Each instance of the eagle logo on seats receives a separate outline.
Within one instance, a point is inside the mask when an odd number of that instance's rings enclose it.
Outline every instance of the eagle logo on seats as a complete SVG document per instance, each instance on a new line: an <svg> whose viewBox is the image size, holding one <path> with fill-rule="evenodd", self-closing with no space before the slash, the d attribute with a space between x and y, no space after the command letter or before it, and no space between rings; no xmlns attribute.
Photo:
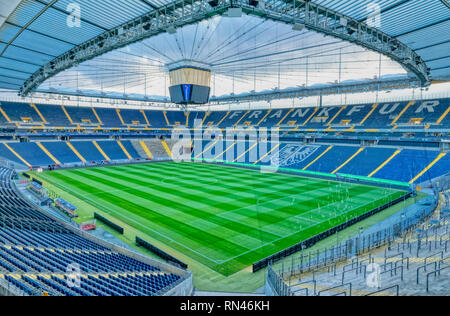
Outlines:
<svg viewBox="0 0 450 316"><path fill-rule="evenodd" d="M300 146L297 144L287 144L281 148L279 152L278 157L272 157L272 165L276 165L280 167L288 167L302 162L316 152L319 146Z"/></svg>

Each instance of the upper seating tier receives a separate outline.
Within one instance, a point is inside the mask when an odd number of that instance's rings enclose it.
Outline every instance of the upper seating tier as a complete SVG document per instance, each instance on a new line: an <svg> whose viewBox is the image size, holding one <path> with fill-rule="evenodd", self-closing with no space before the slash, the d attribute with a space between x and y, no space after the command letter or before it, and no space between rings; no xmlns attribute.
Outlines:
<svg viewBox="0 0 450 316"><path fill-rule="evenodd" d="M320 129L367 130L404 128L428 130L439 129L449 129L449 117L450 99L436 99L432 100L392 102L388 103L348 105L320 107L312 107L276 109L263 109L207 112L199 111L184 112L180 111L166 111L131 109L84 107L3 102L0 103L0 123L13 125L15 123L25 126L33 124L57 127L73 127L77 125L94 128L144 128L163 129L178 126L186 126L193 128L196 120L207 126L224 128L253 126L262 127L289 127L303 129Z"/></svg>

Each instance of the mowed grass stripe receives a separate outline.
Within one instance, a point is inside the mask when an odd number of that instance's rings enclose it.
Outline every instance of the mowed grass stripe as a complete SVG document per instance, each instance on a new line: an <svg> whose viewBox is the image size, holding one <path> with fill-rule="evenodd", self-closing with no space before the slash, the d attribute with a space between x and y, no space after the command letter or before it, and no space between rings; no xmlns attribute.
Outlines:
<svg viewBox="0 0 450 316"><path fill-rule="evenodd" d="M248 185L250 186L241 185L241 181L236 181L236 177L233 177L227 181L222 181L222 177L219 184L211 188L196 184L202 181L197 181L198 177L194 176L189 177L189 182L183 181L183 183L189 183L189 187L202 190L204 193L217 194L223 196L233 193L235 195L242 195L247 194L251 200L247 201L250 203L255 205L258 201L262 202L275 200L286 197L288 195L296 195L313 190L326 187L323 182L310 184L302 182L297 179L297 183L277 182L271 186L268 193L257 188L258 186ZM138 173L134 172L129 172L137 177L142 177L146 176L153 179L158 179L158 176L155 176L147 171L142 171ZM237 202L233 204L233 209L240 208L239 202L243 200L233 195L233 200ZM186 179L186 176L180 175L179 179L169 183L171 184L180 185L181 181ZM226 205L214 205L220 209L229 210ZM337 183L331 183L329 187L340 185ZM163 170L159 175L168 176ZM164 181L165 184L169 184L168 181ZM248 191L248 193L244 193L241 191ZM216 190L214 187L220 188Z"/></svg>
<svg viewBox="0 0 450 316"><path fill-rule="evenodd" d="M149 209L165 217L174 218L188 225L197 229L201 232L207 232L207 227L198 225L193 225L194 221L192 217L170 206L147 200L153 196L151 194L147 194L147 199L137 196L136 193L131 193L127 192L121 193L114 190L115 194L125 200L129 200L138 205L144 210ZM214 248L204 241L199 244L191 242L191 239L182 234L179 234L177 227L169 229L163 233L172 239L180 241L185 245L200 252L210 258L220 261L230 256L226 255L228 251L224 251L219 244ZM106 185L75 174L71 174L70 177L78 181L86 182L95 187L101 188L106 192L112 189ZM212 235L218 238L225 240L231 235L236 233L216 225L217 229ZM146 221L152 225L157 231L159 226L155 226L153 216L149 217L144 213L140 215L141 221ZM229 247L234 251L240 248L233 245ZM124 212L128 209L126 205L121 205Z"/></svg>
<svg viewBox="0 0 450 316"><path fill-rule="evenodd" d="M329 198L332 200L334 200L334 197L330 196ZM275 221L270 221L273 222ZM323 206L323 205L322 204L322 206ZM260 217L261 217L261 216L260 215ZM261 218L260 219L261 221Z"/></svg>
<svg viewBox="0 0 450 316"><path fill-rule="evenodd" d="M335 201L333 197L337 196L338 192L329 192L326 187L322 190L329 193L317 194L318 191L308 193L308 197L300 197L295 204L291 204L289 197L284 200L278 200L275 206L267 205L260 206L251 214L245 214L245 210L240 210L231 212L224 215L227 218L233 218L235 219L251 225L255 225L267 216L277 219L268 224L273 226L276 230L284 227L289 229L288 233L298 230L299 222L303 218L303 214L308 213L313 221L320 222L324 219L318 217L317 213L310 212L313 210L321 210L322 214L327 207L334 207ZM359 197L361 193L355 189L355 192L350 192L349 197L351 200ZM354 208L354 206L349 203L346 207L342 207L338 212L338 214ZM318 203L316 201L322 201L323 198L324 202ZM234 215L241 215L237 217ZM362 193L367 194L367 192Z"/></svg>
<svg viewBox="0 0 450 316"><path fill-rule="evenodd" d="M170 191L172 190L169 190L156 187L151 197L146 191L135 189L130 189L126 191L141 198L146 199L151 202L158 203L162 206L166 205L170 205L171 208L180 212L188 216L193 216L202 221L207 221L228 229L235 233L244 234L254 238L260 239L264 242L270 241L279 238L280 236L262 231L253 227L223 218L218 217L211 213L200 210L193 205L193 206L187 204L189 200L182 203L184 194L181 193L177 196L170 193L167 193L165 198L163 192ZM121 189L122 185L117 183L118 180L113 178L113 182L105 178L100 180L97 176L90 175L85 172L81 173L77 171L69 171L73 174L80 175L92 181L95 181L116 189ZM122 175L119 181L127 181L132 185L133 181L141 185L145 185L145 183L140 183L135 179ZM102 170L103 175L107 174L106 170Z"/></svg>
<svg viewBox="0 0 450 316"><path fill-rule="evenodd" d="M298 179L269 179L261 182L261 175L257 172L253 171L253 177L243 178L240 177L236 178L236 175L228 174L222 175L227 178L232 179L232 181L223 183L227 188L238 188L245 189L249 189L258 188L263 189L273 184L284 183L298 183ZM196 172L193 175L192 172L182 172L186 170L168 170L164 168L157 171L159 175L159 173L166 175L170 172L174 178L190 179L193 180L198 181L198 183L211 183L209 179L211 176L211 171L204 171ZM143 168L146 166L136 166L136 168L149 174L152 171L146 170L149 168ZM222 176L219 176L214 173L214 179L218 178L222 179ZM212 187L212 190L220 191L221 187L217 190ZM239 178L239 182L235 181ZM312 181L307 180L307 181L312 183Z"/></svg>
<svg viewBox="0 0 450 316"><path fill-rule="evenodd" d="M255 203L259 196L266 191L263 191L263 185L258 185L255 179L250 180L236 181L236 176L214 176L214 183L209 180L202 180L202 175L182 175L178 176L174 173L163 170L159 173L157 175L148 170L132 171L121 168L123 169L109 169L112 171L119 170L131 174L140 178L145 181L147 179L162 182L164 183L160 185L180 185L187 184L183 187L190 188L188 187L213 195L218 195L226 197L231 200L236 201L236 196L240 196L252 198L252 203ZM286 184L283 182L278 180L267 183L275 187ZM267 196L271 199L284 196L286 195L281 193L271 194L271 193ZM291 183L295 187L302 187L308 184L300 182L301 183ZM229 197L231 193L233 197Z"/></svg>
<svg viewBox="0 0 450 316"><path fill-rule="evenodd" d="M316 184L314 185L304 184L300 182L296 184L288 184L280 183L271 187L279 193L276 194L270 194L266 203L266 194L263 194L258 190L254 192L250 190L250 200L236 197L241 189L238 187L234 187L233 190L228 189L220 190L216 190L197 184L195 180L186 181L180 178L176 183L168 183L164 181L163 187L172 188L176 190L180 190L183 189L183 192L191 194L196 194L195 199L203 202L212 196L214 197L218 195L227 198L228 202L232 202L231 210L243 208L253 205L260 199L257 197L262 197L263 204L273 202L272 208L277 206L277 201L289 195L297 195L313 190L322 189L326 190L327 186ZM146 184L140 182L140 185L152 184L153 185L160 186L160 175L154 177L152 174L132 172L127 172L143 180ZM219 205L215 204L214 201L208 201L208 205L219 208L222 210L229 210L229 204ZM220 187L226 186L224 181L220 181L220 185L215 186ZM229 181L236 182L235 177ZM122 176L119 172L116 176ZM243 201L247 202L245 204L241 203ZM230 197L229 193L234 194ZM156 183L152 181L150 181L155 179Z"/></svg>
<svg viewBox="0 0 450 316"><path fill-rule="evenodd" d="M278 218L278 219L274 221L275 220L270 221L269 224L271 223L275 223L280 221L284 219L285 217L283 218ZM261 218L264 216L258 215L259 221L263 220L265 220ZM332 201L334 201L334 197L330 196L329 195L329 199ZM293 214L291 213L289 213L290 216L294 215L299 213L297 212ZM344 211L348 210L348 208L347 208L345 209L341 210ZM323 207L323 205L319 205L319 207ZM322 210L322 214L324 213ZM358 188L361 189L363 188ZM366 193L368 192L363 192ZM258 225L261 226L263 225ZM142 186L142 183L141 184Z"/></svg>
<svg viewBox="0 0 450 316"><path fill-rule="evenodd" d="M293 233L292 235L281 238L271 244L266 244L263 248L269 248L267 247L286 245L288 241L299 240L299 241L304 240L319 233L324 231L329 228L334 227L341 224L349 219L363 214L373 209L375 205L378 206L382 205L394 199L404 195L404 192L395 192L391 194L377 199L376 199L371 203L369 203L374 205L363 205L354 209L349 210L345 213L343 212L339 213L337 217L330 217L328 220L320 222L318 224L309 226L307 229ZM264 252L264 250L259 249L258 252ZM249 254L241 255L247 257ZM252 251L256 251L256 249Z"/></svg>
<svg viewBox="0 0 450 316"><path fill-rule="evenodd" d="M276 216L269 214L263 214L249 215L249 218L257 217L257 222L250 225L254 227L259 227L280 222L293 215L297 215L301 213L297 209L293 209L293 205L287 208L282 207L278 200L271 203L267 202L265 207L270 207L274 211L280 210L283 216ZM329 201L334 201L336 196L340 194L331 192L326 187L321 188L326 192L325 195L319 196L315 196L312 200L318 197L322 198L322 197ZM103 175L116 176L120 179L124 179L125 175L118 173L114 173L112 174L103 170L98 169L97 171L91 170L93 172L98 172ZM133 177L133 182L144 187L148 185L158 186L160 182L152 183L153 182L140 181ZM157 189L171 193L174 191L171 188L164 186ZM182 190L180 189L178 195L183 195L189 191L189 186L187 186ZM210 207L214 205L215 200L210 200L205 206L207 210L212 208ZM240 212L248 212L252 210L244 207ZM204 190L204 196L208 194L208 190ZM310 205L300 205L304 209ZM300 194L294 190L291 193ZM299 202L302 200L297 197L297 201ZM203 192L195 192L198 194L202 194ZM255 204L252 204L247 207L251 207ZM205 203L205 199L200 200ZM180 184L184 182L179 180ZM231 205L232 208L237 206ZM188 193L188 198L191 198ZM284 210L290 210L287 212Z"/></svg>
<svg viewBox="0 0 450 316"><path fill-rule="evenodd" d="M276 201L276 205L272 205L272 203L260 205L254 210L253 214L247 214L247 210L241 209L227 213L224 217L239 215L239 217L235 217L236 220L241 220L246 223L251 224L255 224L266 216L269 216L277 219L268 224L278 224L276 227L284 226L298 228L298 221L297 217L301 217L305 213L309 213L313 219L317 220L317 216L315 212L310 214L311 210L320 209L324 210L328 207L334 207L335 199L339 194L339 192L329 190L329 187L323 187L322 189L311 191L306 195L301 195L296 197L296 201L292 204L290 196ZM368 194L367 190L363 193L362 193L354 188L354 190L350 190L349 199L354 199L360 197L361 194ZM355 207L350 203L345 208L343 207L337 212L343 212ZM323 202L316 203L322 201L323 198Z"/></svg>
<svg viewBox="0 0 450 316"><path fill-rule="evenodd" d="M192 200L182 198L187 195L181 191L174 195L172 190L159 186L155 186L153 190L154 194L151 195L143 190L129 188L127 192L147 200L153 202L168 206L187 215L193 216L201 220L207 221L226 228L236 233L249 235L250 237L257 238L261 238L261 240L267 242L279 238L280 236L262 231L261 232L257 229L240 223L235 221L228 220L224 218L218 217L214 214L186 204ZM85 170L84 172L71 170L70 173L76 174L95 182L101 183L109 187L119 190L124 187L122 185L117 183L117 178L113 181L108 180L105 178L102 179L94 175L88 174ZM136 184L143 186L149 183L140 181L135 178L131 178L123 174L119 179L128 183L131 185ZM93 169L90 171L110 176L112 174L105 170Z"/></svg>
<svg viewBox="0 0 450 316"><path fill-rule="evenodd" d="M127 174L130 174L141 180L134 181L141 186L151 185L156 187L160 190L172 193L175 192L183 192L188 198L197 202L201 202L205 204L206 210L210 210L214 207L219 210L218 203L221 203L220 206L225 205L225 207L220 207L220 211L224 209L232 209L254 205L255 199L254 197L257 196L258 192L254 192L254 194L249 194L250 198L242 198L238 188L219 190L212 190L211 188L196 184L196 180L191 180L187 181L179 178L175 183L168 183L165 180L162 184L160 178L149 175L143 175L142 173L130 172ZM227 181L235 181L234 177L233 179L224 180L220 179L219 185L215 185L214 187L220 187ZM285 184L279 184L274 187L274 189L281 189ZM112 173L119 177L122 175L116 170ZM297 188L302 188L307 187L304 185L296 184ZM274 196L274 198L281 197L279 196ZM214 211L214 213L218 213L219 211ZM101 174L105 174L103 170Z"/></svg>
<svg viewBox="0 0 450 316"><path fill-rule="evenodd" d="M86 198L86 192L75 186L65 182L47 176L40 173L40 177L81 200L86 202L114 217L148 235L164 243L168 246L189 256L195 260L215 270L220 262L224 260L224 252L220 249L214 250L214 254L210 255L211 249L209 245L205 246L205 241L197 242L196 240L188 239L184 236L178 234L169 227L160 226L144 218L139 214L120 207L107 200L98 198L94 199ZM219 257L223 259L218 260Z"/></svg>
<svg viewBox="0 0 450 316"><path fill-rule="evenodd" d="M169 207L175 212L166 215L178 217L182 214L184 220L191 225L203 230L209 231L216 236L223 238L228 238L235 235L243 234L247 240L246 243L252 247L256 244L261 244L261 233L257 233L257 239L251 231L258 228L251 226L243 233L240 231L236 231L236 227L239 228L246 225L236 221L231 227L224 222L233 222L233 220L227 219L215 218L215 214L211 214L211 218L216 219L215 221L211 221L206 217L204 212L201 217L197 215L191 210L199 210L208 206L193 200L187 200L180 196L174 195L172 194L177 191L165 189L163 191L159 191L160 188L139 183L141 190L151 197L145 197L151 201L157 203L159 199L164 198L166 202L173 201L189 207L188 212L184 209L180 209L180 205L174 207L172 202ZM103 173L102 176L104 180L112 181L123 186L127 193L136 191L135 189L131 190L129 187L134 185L131 183L127 182L127 178L125 175L121 175L117 178L112 178ZM160 212L165 209L167 204L163 205L160 201L159 207L153 207L154 210ZM272 238L270 240L281 237L274 233ZM195 221L191 218L195 216ZM222 222L217 223L218 219ZM88 170L84 170L84 172L88 172ZM92 169L90 172L94 173ZM164 191L169 192L169 193L162 192ZM268 241L263 239L262 241Z"/></svg>
<svg viewBox="0 0 450 316"><path fill-rule="evenodd" d="M167 162L161 163L154 163L139 165L132 165L129 167L136 168L151 169L158 172L161 170L169 170L177 172L179 175L182 170L194 172L198 175L205 175L207 178L212 173L215 175L231 175L236 176L240 179L253 179L257 177L259 181L263 180L274 180L291 181L295 182L299 180L300 177L296 175L281 174L275 173L262 173L255 169L235 168L237 167L200 163L175 163ZM310 182L322 182L325 180L322 180L311 178L302 177L300 178Z"/></svg>
<svg viewBox="0 0 450 316"><path fill-rule="evenodd" d="M188 239L192 239L201 244L209 243L222 250L228 255L235 255L243 252L249 249L244 247L227 241L216 236L203 231L189 225L181 221L163 215L159 213L112 194L106 192L99 197L101 199L105 199L109 202L118 205L122 208L132 212L136 213L142 217L147 219L156 224L174 231ZM95 191L96 187L57 173L53 173L52 175L66 183L71 183L85 192Z"/></svg>
<svg viewBox="0 0 450 316"><path fill-rule="evenodd" d="M241 266L241 268L245 267L245 263L251 261L254 257L264 258L275 252L288 247L300 241L305 240L312 236L343 223L347 220L363 214L371 210L366 207L368 206L362 206L362 207L352 210L347 213L331 219L309 227L272 243L263 245L259 248L250 251L223 263L220 268L221 271L227 271L234 266ZM377 206L382 205L394 199L403 195L402 192L395 192L390 196L381 198L376 201Z"/></svg>
<svg viewBox="0 0 450 316"><path fill-rule="evenodd" d="M171 201L175 199L178 203L182 203L191 207L199 209L206 206L195 201L185 201L182 197L165 194L153 186L148 185L144 186L139 186L140 189L149 194L148 200L144 200L144 203L140 202L141 198L133 195L129 196L130 200L134 198L136 203L151 208L155 211L163 214L167 216L171 216L177 218L182 218L184 222L199 229L209 232L221 238L228 239L232 236L239 235L240 233L230 229L225 225L219 225L206 219L200 218L173 207L169 205L157 203L155 198L151 196L155 196L162 197ZM117 178L110 178L109 176L102 174L102 177L106 180L110 180L123 186L125 191L114 191L118 194L127 195L122 197L127 197L131 190L129 188L130 186L134 186L134 184L124 181L124 175L121 175ZM243 244L249 247L262 244L260 238L255 238L247 232L248 233L244 235L247 241ZM89 170L83 170L83 172L89 172ZM242 226L244 225L238 222L236 223ZM72 176L78 178L78 175L74 175ZM255 229L255 227L250 227L251 229ZM91 169L90 172L94 173ZM82 180L85 178L79 178ZM172 193L177 191L171 191Z"/></svg>
<svg viewBox="0 0 450 316"><path fill-rule="evenodd" d="M265 225L263 224L271 224L282 221L283 220L288 216L292 216L292 214L291 213L287 213L282 217L278 217L269 221L267 221L264 217L264 215L259 217L259 221L253 225L250 226L256 227L260 227ZM146 187L147 182L145 183L140 183L137 181L133 181L137 183L142 187ZM169 188L164 188L161 190L167 191L171 193L175 191ZM116 174L116 172L114 175L118 176L120 180L124 177L121 173ZM271 208L275 209L280 206L275 203L274 204ZM125 190L129 191L129 189L127 188L123 190ZM186 194L188 190L190 189L186 189ZM197 195L200 193L196 191ZM268 223L263 223L263 221L267 222ZM102 175L104 175L104 172L102 172ZM159 191L162 188L158 188ZM211 206L209 208L211 211ZM150 185L150 182L147 183ZM156 183L157 187L158 183ZM180 191L183 192L183 190ZM254 205L249 206L250 207ZM274 234L276 234L275 231Z"/></svg>
<svg viewBox="0 0 450 316"><path fill-rule="evenodd" d="M314 179L293 175L261 173L257 170L226 167L217 165L193 163L152 163L144 165L116 166L93 169L79 169L80 173L66 174L68 170L62 171L67 177L63 180L53 179L88 195L93 192L99 196L94 197L110 205L117 205L114 210L142 218L141 222L164 233L168 237L185 245L167 243L172 247L188 255L198 261L225 275L229 275L261 259L366 212L405 193L366 186ZM256 234L252 236L245 231L228 229L221 222L239 224L247 229L253 227ZM190 207L180 210L178 204L174 207L166 207L167 200L172 204L174 199L181 205L190 204ZM184 234L185 227L179 227L178 221L194 229L195 234ZM86 182L89 187L78 190L79 184L73 181ZM150 231L144 231L158 240L166 240ZM109 195L118 195L121 199L111 200L109 196L104 198L105 193ZM274 235L267 239L261 238L261 233ZM125 204L129 202L136 208L130 208ZM240 250L234 251L235 245L240 245ZM167 218L176 220L167 224ZM224 244L214 240L227 240ZM210 179L217 179L216 183L212 183ZM154 203L155 198L162 199ZM194 216L190 213L194 208ZM160 222L154 221L155 216ZM341 202L347 198L347 203ZM363 205L370 201L369 205Z"/></svg>
<svg viewBox="0 0 450 316"><path fill-rule="evenodd" d="M85 172L87 170L85 169L82 171ZM100 168L103 170L105 168ZM91 168L91 170L92 170L92 169ZM247 240L247 242L248 242L248 241Z"/></svg>

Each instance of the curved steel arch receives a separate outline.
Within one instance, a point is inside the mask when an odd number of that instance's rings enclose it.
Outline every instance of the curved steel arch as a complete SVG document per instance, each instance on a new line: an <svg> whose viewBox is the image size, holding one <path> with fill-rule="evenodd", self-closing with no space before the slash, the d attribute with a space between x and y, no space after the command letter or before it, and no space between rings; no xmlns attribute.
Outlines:
<svg viewBox="0 0 450 316"><path fill-rule="evenodd" d="M126 23L102 34L78 46L56 58L42 67L29 78L20 89L19 95L25 96L32 91L47 79L73 66L106 53L164 32L171 32L176 28L206 20L213 16L225 13L230 8L239 9L246 13L285 23L292 24L299 28L305 28L351 42L387 56L401 65L411 76L416 78L417 83L422 86L427 86L431 85L430 70L420 56L410 48L396 39L364 23L306 0L259 1L251 0L219 0L214 3L210 0L177 0L172 3Z"/></svg>

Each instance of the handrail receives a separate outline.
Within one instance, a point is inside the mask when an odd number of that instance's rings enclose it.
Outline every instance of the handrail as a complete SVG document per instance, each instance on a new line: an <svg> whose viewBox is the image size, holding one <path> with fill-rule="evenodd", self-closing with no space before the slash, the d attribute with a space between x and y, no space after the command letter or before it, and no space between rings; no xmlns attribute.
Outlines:
<svg viewBox="0 0 450 316"><path fill-rule="evenodd" d="M348 283L347 283L340 285L328 288L325 289L318 292L317 296L321 296L321 293L326 292L339 288L343 288L343 287L348 285L349 287L349 296L352 296L352 283L350 282Z"/></svg>
<svg viewBox="0 0 450 316"><path fill-rule="evenodd" d="M436 273L439 273L439 275L441 271L446 269L449 268L450 268L450 266L444 266L446 267L441 267L438 269L437 269L434 271L427 274L426 288L427 294L429 291L429 277L432 273L433 274L436 276Z"/></svg>
<svg viewBox="0 0 450 316"><path fill-rule="evenodd" d="M381 289L377 291L369 293L363 296L370 296L387 291L394 288L396 289L396 296L399 296L399 285L393 285L395 286L386 287L388 288Z"/></svg>

